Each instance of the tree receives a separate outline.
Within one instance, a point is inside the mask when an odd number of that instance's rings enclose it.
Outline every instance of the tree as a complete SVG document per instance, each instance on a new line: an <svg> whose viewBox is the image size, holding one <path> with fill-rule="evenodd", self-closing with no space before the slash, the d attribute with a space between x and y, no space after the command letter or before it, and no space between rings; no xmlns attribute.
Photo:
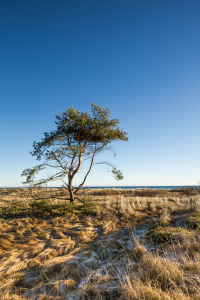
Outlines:
<svg viewBox="0 0 200 300"><path fill-rule="evenodd" d="M92 116L87 113L83 113L72 107L68 107L68 110L60 114L60 116L56 116L56 121L57 129L49 133L45 132L44 137L41 141L33 144L34 150L31 154L38 160L44 159L42 163L31 168L26 169L22 172L22 176L26 176L26 181L22 183L38 186L51 181L59 180L63 183L65 188L69 191L70 199L70 203L79 198L77 198L76 194L83 186L94 164L99 164L94 162L94 158L102 151L112 149L110 146L111 142L116 141L128 141L127 133L122 130L118 127L119 121L118 119L109 119L111 113L107 107L107 109L103 109L93 103L91 104ZM81 184L76 189L72 185L74 177L80 169L82 162L86 159L90 159L90 163L89 168ZM55 168L55 173L47 178L35 181L35 175L41 170L42 170L48 167ZM99 162L104 163L111 167L111 171L117 180L123 179L123 174L107 161ZM67 183L64 177L68 178Z"/></svg>

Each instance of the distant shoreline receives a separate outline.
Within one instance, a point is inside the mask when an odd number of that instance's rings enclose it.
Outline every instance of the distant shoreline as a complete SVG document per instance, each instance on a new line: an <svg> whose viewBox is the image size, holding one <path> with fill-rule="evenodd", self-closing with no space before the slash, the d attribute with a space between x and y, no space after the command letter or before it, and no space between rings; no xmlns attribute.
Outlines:
<svg viewBox="0 0 200 300"><path fill-rule="evenodd" d="M143 188L150 189L174 189L178 188L178 189L190 186L191 187L200 187L200 186L190 185L183 185L181 186L91 186L83 187L84 190L84 188L95 189L145 189ZM0 189L25 189L30 187L0 187ZM54 188L59 189L63 187L47 187L48 188ZM45 187L43 187L43 188L47 188Z"/></svg>

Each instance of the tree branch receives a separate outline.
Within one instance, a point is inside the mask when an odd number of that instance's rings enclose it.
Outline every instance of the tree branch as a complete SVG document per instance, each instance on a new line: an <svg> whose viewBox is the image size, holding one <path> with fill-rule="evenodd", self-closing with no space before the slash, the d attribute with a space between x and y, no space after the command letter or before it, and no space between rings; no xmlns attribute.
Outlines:
<svg viewBox="0 0 200 300"><path fill-rule="evenodd" d="M52 154L56 161L60 164L61 168L63 168L68 174L68 170L64 167L60 161L56 156L54 152L50 153Z"/></svg>
<svg viewBox="0 0 200 300"><path fill-rule="evenodd" d="M95 153L96 155L96 148L93 153L89 169L85 176L83 181L75 191L74 193L75 195L78 191L79 190L81 189L86 180L86 179L90 172L93 164Z"/></svg>

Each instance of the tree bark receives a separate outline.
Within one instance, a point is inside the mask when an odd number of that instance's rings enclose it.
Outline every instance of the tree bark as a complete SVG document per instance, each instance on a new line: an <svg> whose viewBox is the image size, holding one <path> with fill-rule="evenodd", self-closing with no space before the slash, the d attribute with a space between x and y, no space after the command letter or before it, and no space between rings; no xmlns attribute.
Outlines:
<svg viewBox="0 0 200 300"><path fill-rule="evenodd" d="M73 191L72 186L72 179L70 175L69 174L68 181L68 187L70 195L70 202L74 202L74 200L75 200Z"/></svg>
<svg viewBox="0 0 200 300"><path fill-rule="evenodd" d="M69 189L70 195L70 202L74 202L75 198L74 199L74 194L72 189Z"/></svg>

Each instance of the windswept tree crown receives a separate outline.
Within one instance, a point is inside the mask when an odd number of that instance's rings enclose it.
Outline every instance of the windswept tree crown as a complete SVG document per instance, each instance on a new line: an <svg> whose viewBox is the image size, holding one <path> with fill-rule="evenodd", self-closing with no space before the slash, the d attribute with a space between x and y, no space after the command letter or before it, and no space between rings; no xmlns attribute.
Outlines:
<svg viewBox="0 0 200 300"><path fill-rule="evenodd" d="M92 118L87 112L85 113L81 112L73 107L69 107L68 110L56 116L56 121L57 129L49 133L45 132L44 134L45 136L42 141L38 143L34 142L34 151L30 153L40 159L45 150L56 143L61 144L66 143L66 146L69 147L73 144L78 144L93 145L99 143L107 145L113 141L121 140L126 141L128 140L127 133L120 129L118 126L120 123L119 119L109 119L111 113L109 109L104 109L93 103L92 104Z"/></svg>

